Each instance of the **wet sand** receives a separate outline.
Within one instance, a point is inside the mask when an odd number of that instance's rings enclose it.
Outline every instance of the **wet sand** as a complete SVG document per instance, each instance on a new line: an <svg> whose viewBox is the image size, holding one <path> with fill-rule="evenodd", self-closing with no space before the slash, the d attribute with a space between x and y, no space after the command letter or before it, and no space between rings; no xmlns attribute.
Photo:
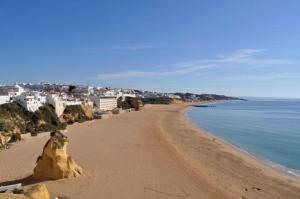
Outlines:
<svg viewBox="0 0 300 199"><path fill-rule="evenodd" d="M224 199L240 199L281 198L300 199L300 185L299 181L288 177L266 166L217 139L214 139L188 122L184 116L184 112L187 107L184 103L174 105L165 105L151 106L140 112L132 112L116 116L106 120L98 120L81 124L76 124L68 127L67 135L71 141L67 151L84 170L84 174L78 178L69 180L48 181L44 182L52 195L59 195L76 199L98 199L102 198L117 199L167 198ZM24 182L30 186L32 182L29 177L32 173L36 159L41 152L44 145L48 138L49 134L44 134L34 138L28 138L10 149L0 152L0 182Z"/></svg>

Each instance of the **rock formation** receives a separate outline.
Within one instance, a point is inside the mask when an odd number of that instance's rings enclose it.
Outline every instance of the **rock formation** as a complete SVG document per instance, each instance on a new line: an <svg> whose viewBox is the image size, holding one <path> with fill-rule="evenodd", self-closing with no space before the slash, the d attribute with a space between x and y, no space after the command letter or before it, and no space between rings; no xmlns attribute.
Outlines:
<svg viewBox="0 0 300 199"><path fill-rule="evenodd" d="M43 184L38 184L40 185L36 185L29 189L24 195L30 199L50 199L50 197L47 189L45 185Z"/></svg>
<svg viewBox="0 0 300 199"><path fill-rule="evenodd" d="M1 134L1 131L0 134L0 149L5 147L6 142L7 144L6 137Z"/></svg>
<svg viewBox="0 0 300 199"><path fill-rule="evenodd" d="M0 193L0 199L50 199L50 196L46 187L44 184L39 184L41 185L36 185L32 187L26 192L23 194L3 193Z"/></svg>
<svg viewBox="0 0 300 199"><path fill-rule="evenodd" d="M93 112L93 107L87 104L83 105L82 104L82 108L85 114L89 119L93 119L94 114L93 116L93 114L94 110Z"/></svg>
<svg viewBox="0 0 300 199"><path fill-rule="evenodd" d="M60 132L56 131L51 133L51 138L47 142L44 147L42 155L38 157L36 167L34 168L34 172L33 177L37 180L55 180L59 179L77 177L82 173L82 169L75 163L71 157L67 155L68 138Z"/></svg>
<svg viewBox="0 0 300 199"><path fill-rule="evenodd" d="M12 134L10 133L4 133L0 132L0 149L4 149L6 145L10 142L15 141L13 140L12 139Z"/></svg>
<svg viewBox="0 0 300 199"><path fill-rule="evenodd" d="M69 105L68 107L67 105L63 113L60 117L61 122L67 123L68 124L72 124L76 122L82 123L83 122L93 119L93 115L91 112L91 117L85 114L89 111L85 110L83 105ZM87 107L86 108L87 110Z"/></svg>

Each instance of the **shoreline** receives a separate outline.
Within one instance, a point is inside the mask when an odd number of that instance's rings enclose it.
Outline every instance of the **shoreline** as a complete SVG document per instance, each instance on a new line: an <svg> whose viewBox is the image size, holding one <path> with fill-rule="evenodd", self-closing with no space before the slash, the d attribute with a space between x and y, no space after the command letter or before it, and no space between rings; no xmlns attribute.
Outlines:
<svg viewBox="0 0 300 199"><path fill-rule="evenodd" d="M257 161L258 164L260 164L259 166L267 167L266 170L270 169L275 171L276 172L282 177L298 181L299 184L300 182L300 174L298 170L286 167L286 166L279 164L276 163L266 159L260 158L244 149L239 147L234 144L229 142L224 139L219 137L208 131L204 129L199 125L194 122L189 118L188 113L187 113L189 109L193 108L193 106L188 106L183 110L182 114L184 117L187 123L197 130L199 133L204 135L208 138L214 139L218 140L221 144L234 150L238 153L241 153L237 155L245 156L248 158L252 159L253 161ZM292 169L295 173L294 174L287 172ZM216 103L211 103L214 104L219 104L218 102ZM222 103L224 102L219 102ZM283 170L286 169L288 170Z"/></svg>

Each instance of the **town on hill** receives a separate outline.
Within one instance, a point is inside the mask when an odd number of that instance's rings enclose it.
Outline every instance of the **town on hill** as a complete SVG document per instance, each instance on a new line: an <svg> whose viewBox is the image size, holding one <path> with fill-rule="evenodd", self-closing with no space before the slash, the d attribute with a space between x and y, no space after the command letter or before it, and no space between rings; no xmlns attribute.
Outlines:
<svg viewBox="0 0 300 199"><path fill-rule="evenodd" d="M167 104L179 102L188 102L216 100L237 100L240 98L228 97L223 95L209 94L177 93L168 93L119 88L84 86L86 85L59 84L41 83L35 84L24 83L12 85L0 85L0 147L6 147L7 143L14 142L21 139L21 134L29 133L36 136L39 133L65 129L67 125L76 122L82 122L98 118L102 118L109 117L110 114L115 114L127 111L139 110L145 104Z"/></svg>

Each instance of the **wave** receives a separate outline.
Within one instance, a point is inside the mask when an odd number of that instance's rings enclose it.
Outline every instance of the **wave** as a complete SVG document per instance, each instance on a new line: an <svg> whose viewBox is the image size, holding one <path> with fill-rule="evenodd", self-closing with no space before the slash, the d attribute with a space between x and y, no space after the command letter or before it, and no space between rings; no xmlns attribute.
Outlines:
<svg viewBox="0 0 300 199"><path fill-rule="evenodd" d="M300 171L296 169L289 168L285 166L275 163L269 160L263 160L265 163L273 168L274 168L288 175L293 177L300 178Z"/></svg>

